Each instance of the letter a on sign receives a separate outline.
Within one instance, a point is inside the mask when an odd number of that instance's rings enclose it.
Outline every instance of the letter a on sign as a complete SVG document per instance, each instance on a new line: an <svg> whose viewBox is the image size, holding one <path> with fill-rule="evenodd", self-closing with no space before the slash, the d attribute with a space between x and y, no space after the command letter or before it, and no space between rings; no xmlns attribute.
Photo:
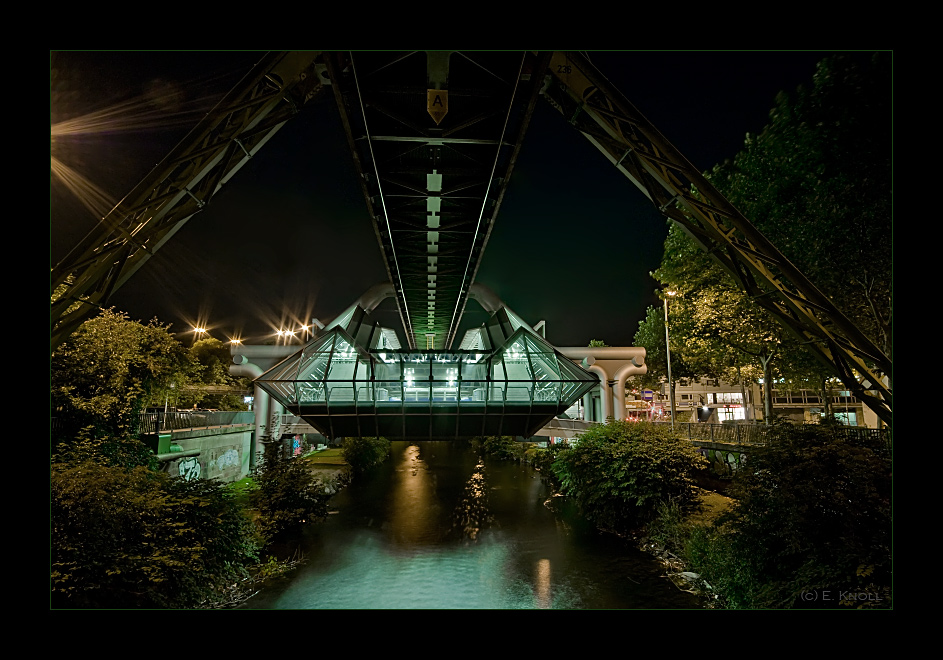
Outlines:
<svg viewBox="0 0 943 660"><path fill-rule="evenodd" d="M427 109L431 117L432 117L438 126L448 111L448 90L443 90L429 89L427 92Z"/></svg>

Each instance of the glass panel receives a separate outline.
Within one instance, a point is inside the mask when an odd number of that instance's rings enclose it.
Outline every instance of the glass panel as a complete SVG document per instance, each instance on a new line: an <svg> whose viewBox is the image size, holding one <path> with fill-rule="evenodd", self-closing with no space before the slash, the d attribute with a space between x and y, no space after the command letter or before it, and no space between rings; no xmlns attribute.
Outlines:
<svg viewBox="0 0 943 660"><path fill-rule="evenodd" d="M338 336L332 356L327 377L327 381L347 381L350 386L353 379L358 356L356 352L350 344L342 337Z"/></svg>
<svg viewBox="0 0 943 660"><path fill-rule="evenodd" d="M519 336L517 340L511 343L503 353L503 360L506 371L508 383L505 393L505 401L509 404L531 404L531 392L533 388L533 376L523 336Z"/></svg>
<svg viewBox="0 0 943 660"><path fill-rule="evenodd" d="M371 360L360 357L357 361L356 370L354 376L355 380L361 383L368 382L371 380Z"/></svg>
<svg viewBox="0 0 943 660"><path fill-rule="evenodd" d="M421 385L414 384L412 385L405 385L403 389L404 403L430 402L431 388L427 380Z"/></svg>
<svg viewBox="0 0 943 660"><path fill-rule="evenodd" d="M461 364L461 379L463 383L467 381L485 381L487 378L488 362L484 354L471 354L465 356Z"/></svg>
<svg viewBox="0 0 943 660"><path fill-rule="evenodd" d="M491 380L497 382L502 382L507 380L506 372L504 366L503 360L499 355L490 359Z"/></svg>
<svg viewBox="0 0 943 660"><path fill-rule="evenodd" d="M299 403L306 403L323 402L325 399L325 388L323 383L319 382L302 381L298 383L297 392L297 399Z"/></svg>
<svg viewBox="0 0 943 660"><path fill-rule="evenodd" d="M375 384L375 397L377 402L386 402L390 401L395 402L402 401L402 395L403 393L401 381L377 381Z"/></svg>

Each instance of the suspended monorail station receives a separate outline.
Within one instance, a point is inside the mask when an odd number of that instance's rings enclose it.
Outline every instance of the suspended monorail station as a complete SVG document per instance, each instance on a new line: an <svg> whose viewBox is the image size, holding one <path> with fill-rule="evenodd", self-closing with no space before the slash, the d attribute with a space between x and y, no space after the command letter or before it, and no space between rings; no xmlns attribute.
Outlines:
<svg viewBox="0 0 943 660"><path fill-rule="evenodd" d="M463 437L503 435L530 437L599 384L598 377L568 359L506 307L500 307L482 327L468 332L457 350L402 350L394 330L369 324L365 308L355 304L300 350L255 379L257 384L288 410L301 417L326 437L375 436L402 438L453 439Z"/></svg>
<svg viewBox="0 0 943 660"><path fill-rule="evenodd" d="M383 435L392 438L449 438L486 435L530 436L599 386L604 419L616 412L627 373L644 373L644 348L608 371L581 355L554 347L504 305L484 295L479 298L490 320L459 338L459 325L477 284L475 279L536 103L546 102L562 116L561 130L577 130L636 189L729 273L733 281L801 341L811 354L889 425L892 417L891 360L757 230L582 53L558 51L491 52L465 51L293 51L267 53L163 161L102 220L100 232L91 234L51 272L51 348L55 349L221 190L292 118L323 99L336 104L388 276L381 293L361 299L297 351L279 347L255 347L261 356L269 349L264 366L246 353L234 355L233 374L253 376L256 388L330 437ZM403 336L370 320L378 300L395 299ZM271 436L270 411L257 409L258 438Z"/></svg>

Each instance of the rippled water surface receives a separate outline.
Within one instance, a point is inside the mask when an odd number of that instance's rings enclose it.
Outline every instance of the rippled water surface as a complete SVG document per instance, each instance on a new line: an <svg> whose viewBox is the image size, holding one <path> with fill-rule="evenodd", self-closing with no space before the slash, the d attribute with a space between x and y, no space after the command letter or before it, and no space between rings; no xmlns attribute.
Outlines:
<svg viewBox="0 0 943 660"><path fill-rule="evenodd" d="M443 442L393 443L393 459L368 478L358 480L331 500L332 513L325 522L310 528L303 548L308 561L289 578L269 588L243 605L242 609L503 609L698 608L702 606L694 596L679 591L664 575L658 563L614 537L599 534L576 519L554 515L545 504L551 493L533 469L513 463L484 461L465 444Z"/></svg>

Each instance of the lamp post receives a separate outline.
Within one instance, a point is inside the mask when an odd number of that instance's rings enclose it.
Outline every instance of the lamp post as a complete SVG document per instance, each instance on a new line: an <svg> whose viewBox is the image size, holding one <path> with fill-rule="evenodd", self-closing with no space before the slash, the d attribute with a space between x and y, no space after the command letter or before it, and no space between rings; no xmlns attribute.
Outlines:
<svg viewBox="0 0 943 660"><path fill-rule="evenodd" d="M675 413L674 394L672 386L670 355L669 329L668 324L668 309L667 296L673 296L676 292L669 291L665 291L664 306L666 341L666 354L668 377L669 391L668 395L671 414L671 422L673 431L675 426Z"/></svg>

